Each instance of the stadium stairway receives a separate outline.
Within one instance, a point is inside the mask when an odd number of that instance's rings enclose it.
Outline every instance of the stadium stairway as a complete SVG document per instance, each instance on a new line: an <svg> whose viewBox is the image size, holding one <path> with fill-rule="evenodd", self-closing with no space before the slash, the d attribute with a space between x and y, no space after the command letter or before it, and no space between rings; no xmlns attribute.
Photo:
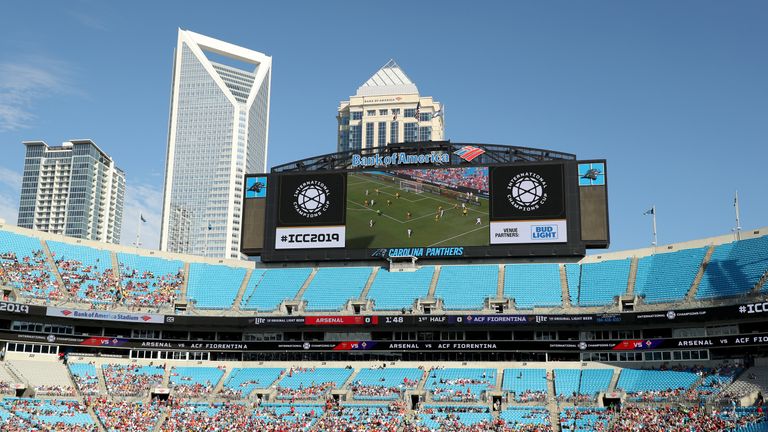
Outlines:
<svg viewBox="0 0 768 432"><path fill-rule="evenodd" d="M103 432L107 431L103 424L102 421L97 415L93 409L94 408L90 405L86 407L86 412L91 416L94 421L94 425L95 425L99 432Z"/></svg>
<svg viewBox="0 0 768 432"><path fill-rule="evenodd" d="M561 285L563 306L565 308L571 308L571 301L569 292L565 267L563 264L559 264L559 269Z"/></svg>
<svg viewBox="0 0 768 432"><path fill-rule="evenodd" d="M236 312L240 312L241 310L240 308L242 300L254 269L252 268L248 268L245 275L238 292L235 298L234 302L232 306L232 310Z"/></svg>
<svg viewBox="0 0 768 432"><path fill-rule="evenodd" d="M382 268L377 266L378 267L374 267L372 272L361 293L358 300L362 301L366 301L368 293L378 273Z"/></svg>
<svg viewBox="0 0 768 432"><path fill-rule="evenodd" d="M630 265L630 269L626 293L625 295L629 297L633 297L635 289L637 272L638 272L638 264L639 258L635 255L631 260Z"/></svg>
<svg viewBox="0 0 768 432"><path fill-rule="evenodd" d="M226 382L233 368L227 367L224 373L207 398L209 402L217 398L217 396L222 389L223 389Z"/></svg>
<svg viewBox="0 0 768 432"><path fill-rule="evenodd" d="M707 267L711 259L711 257L715 249L715 245L710 245L705 255L701 265L689 291L686 296L685 299L686 302L690 302L695 301L695 297L697 293L700 283L705 273Z"/></svg>
<svg viewBox="0 0 768 432"><path fill-rule="evenodd" d="M61 292L64 299L69 300L73 300L65 288L64 283L49 247L46 241L42 239L40 239L41 246L45 256L47 265L49 266L49 270L51 274L55 277Z"/></svg>
<svg viewBox="0 0 768 432"><path fill-rule="evenodd" d="M496 295L497 299L504 299L504 285L505 281L504 278L505 276L504 265L499 265L498 268L498 276L497 293Z"/></svg>
<svg viewBox="0 0 768 432"><path fill-rule="evenodd" d="M555 380L554 382L553 376L554 376L552 371L548 369L547 374L547 404L546 406L549 412L550 416L550 421L554 431L559 422L559 414L558 405L556 401Z"/></svg>
<svg viewBox="0 0 768 432"><path fill-rule="evenodd" d="M441 271L442 267L441 265L437 265L434 267L434 271L432 279L430 283L428 292L425 298L427 300L435 300L434 294L436 290L437 285Z"/></svg>
<svg viewBox="0 0 768 432"><path fill-rule="evenodd" d="M763 287L768 279L768 270L766 270L766 271L761 277L758 282L755 286L752 292L752 294L758 295L761 292Z"/></svg>
<svg viewBox="0 0 768 432"><path fill-rule="evenodd" d="M297 292L293 299L295 301L301 302L304 294L307 289L318 272L319 269L316 267L314 267L309 275L300 288Z"/></svg>
<svg viewBox="0 0 768 432"><path fill-rule="evenodd" d="M102 395L108 395L107 390L105 378L104 378L102 369L98 366L96 369L96 374L98 385L99 394ZM81 356L80 360L83 360Z"/></svg>
<svg viewBox="0 0 768 432"><path fill-rule="evenodd" d="M614 372L610 383L607 390L608 392L612 392L616 391L616 386L617 386L621 370L621 368L614 368Z"/></svg>
<svg viewBox="0 0 768 432"><path fill-rule="evenodd" d="M183 265L183 281L180 290L180 302L187 303L188 284L190 272L190 261L185 261Z"/></svg>

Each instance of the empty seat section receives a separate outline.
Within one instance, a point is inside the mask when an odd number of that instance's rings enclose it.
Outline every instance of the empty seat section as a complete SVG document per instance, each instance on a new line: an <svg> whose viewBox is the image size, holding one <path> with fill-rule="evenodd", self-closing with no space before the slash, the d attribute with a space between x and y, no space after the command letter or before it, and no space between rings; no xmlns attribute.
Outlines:
<svg viewBox="0 0 768 432"><path fill-rule="evenodd" d="M311 273L312 268L293 268L291 269L272 269L268 270L256 269L252 272L251 277L247 285L241 304L241 309L264 311L275 311L283 300L292 300L304 284Z"/></svg>
<svg viewBox="0 0 768 432"><path fill-rule="evenodd" d="M365 400L381 400L398 399L405 390L415 388L423 376L423 371L417 368L387 368L367 369L362 369L353 379L349 387L352 392L354 399Z"/></svg>
<svg viewBox="0 0 768 432"><path fill-rule="evenodd" d="M343 308L347 300L359 298L372 272L372 267L359 267L357 268L320 268L317 272L304 293L302 298L307 301L307 310L314 311L337 311Z"/></svg>
<svg viewBox="0 0 768 432"><path fill-rule="evenodd" d="M54 300L59 299L63 296L63 292L58 285L58 281L51 272L40 239L0 230L0 279L18 289L20 296Z"/></svg>
<svg viewBox="0 0 768 432"><path fill-rule="evenodd" d="M435 292L435 297L443 299L445 309L452 310L483 310L485 298L495 298L497 294L499 268L495 265L461 266L450 266L444 265L441 269Z"/></svg>
<svg viewBox="0 0 768 432"><path fill-rule="evenodd" d="M613 260L594 263L581 264L581 271L579 289L579 298L578 305L583 306L604 306L614 304L614 297L624 294L627 290L631 259L625 259L623 260Z"/></svg>
<svg viewBox="0 0 768 432"><path fill-rule="evenodd" d="M757 238L737 241L715 247L700 283L696 295L696 299L705 299L743 295L750 292L755 286L763 275L768 271L768 235ZM762 293L768 292L768 284L764 284L761 290Z"/></svg>
<svg viewBox="0 0 768 432"><path fill-rule="evenodd" d="M508 392L513 393L517 402L545 401L547 394L547 373L545 369L511 368L513 369L505 369L503 379L502 390Z"/></svg>
<svg viewBox="0 0 768 432"><path fill-rule="evenodd" d="M708 248L698 248L643 257L638 260L637 273L635 285L635 293L644 297L646 303L658 303L684 300L695 279Z"/></svg>
<svg viewBox="0 0 768 432"><path fill-rule="evenodd" d="M184 264L180 261L158 258L118 252L117 257L120 269L122 292L121 296L124 302L128 304L143 306L159 306L172 304L180 295L184 280L183 271Z"/></svg>
<svg viewBox="0 0 768 432"><path fill-rule="evenodd" d="M432 393L433 400L438 401L471 402L480 400L483 394L496 388L496 369L456 368L450 368L446 369L434 369L429 372L426 380L424 388Z"/></svg>
<svg viewBox="0 0 768 432"><path fill-rule="evenodd" d="M581 372L581 377L579 389L579 394L590 396L594 396L601 392L607 391L612 380L614 371L611 369L583 369Z"/></svg>
<svg viewBox="0 0 768 432"><path fill-rule="evenodd" d="M48 241L47 243L60 275L67 291L78 300L97 303L114 303L118 292L117 287L118 283L113 272L111 255L108 251L84 246L53 241Z"/></svg>
<svg viewBox="0 0 768 432"><path fill-rule="evenodd" d="M425 266L414 272L390 272L383 268L379 270L369 290L368 297L374 301L374 310L397 310L411 307L417 298L424 298L428 294L429 288L434 272L434 267L430 266Z"/></svg>
<svg viewBox="0 0 768 432"><path fill-rule="evenodd" d="M187 299L195 302L196 307L202 309L227 309L231 308L242 284L247 271L243 268L199 263L191 263L187 291Z"/></svg>
<svg viewBox="0 0 768 432"><path fill-rule="evenodd" d="M504 296L515 299L516 308L529 309L535 307L553 307L562 305L562 292L559 265L555 264L520 264L518 265L505 265Z"/></svg>
<svg viewBox="0 0 768 432"><path fill-rule="evenodd" d="M26 381L35 389L35 394L39 396L74 396L76 391L66 367L61 363L48 361L28 360L9 360L9 363L15 368L16 372L21 374Z"/></svg>
<svg viewBox="0 0 768 432"><path fill-rule="evenodd" d="M236 368L231 371L229 376L226 380L220 393L224 397L241 398L247 398L254 389L268 389L279 379L284 371L282 368Z"/></svg>
<svg viewBox="0 0 768 432"><path fill-rule="evenodd" d="M579 393L579 384L581 376L581 370L577 369L554 369L555 383L554 387L555 389L555 393L558 398L567 400L575 396Z"/></svg>

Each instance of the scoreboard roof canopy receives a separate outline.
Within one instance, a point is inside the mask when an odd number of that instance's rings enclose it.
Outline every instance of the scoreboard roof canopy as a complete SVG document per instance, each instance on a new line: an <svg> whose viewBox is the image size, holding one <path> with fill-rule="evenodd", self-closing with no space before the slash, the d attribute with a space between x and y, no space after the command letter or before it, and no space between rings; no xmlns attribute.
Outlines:
<svg viewBox="0 0 768 432"><path fill-rule="evenodd" d="M445 153L450 155L450 160L444 165L461 165L470 162L474 165L509 164L516 163L554 161L565 161L576 160L576 155L553 150L492 144L456 143L448 141L423 141L425 142L394 143L384 147L357 149L323 155L304 159L273 167L271 173L345 170L355 168L354 158L381 157L403 154L409 155ZM430 164L435 161L431 160L423 163Z"/></svg>

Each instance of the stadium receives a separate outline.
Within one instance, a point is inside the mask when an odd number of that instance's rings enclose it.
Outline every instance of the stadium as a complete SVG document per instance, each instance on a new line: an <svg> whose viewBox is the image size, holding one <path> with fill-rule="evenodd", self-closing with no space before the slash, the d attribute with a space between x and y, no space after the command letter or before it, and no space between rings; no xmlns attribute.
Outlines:
<svg viewBox="0 0 768 432"><path fill-rule="evenodd" d="M467 162L466 144L426 143L366 151L390 156L397 152L446 155L403 167L372 166L358 172L352 164L354 153L326 155L277 167L258 179L267 192L246 203L243 225L252 227L251 249L260 249L263 262L208 259L80 240L4 225L0 227L0 267L3 356L0 366L2 430L131 431L253 430L258 431L634 431L639 430L768 431L762 405L768 386L767 320L768 228L643 249L585 255L585 249L607 247L606 161L577 161L573 155L546 150L492 145L472 145L484 153ZM526 217L535 214L541 221L567 219L560 227L568 236L533 236L524 243L493 243L489 223L521 224L494 199L494 183L518 188L502 197ZM279 230L294 230L300 249L280 237ZM473 229L479 213L482 235L464 235ZM411 212L413 237L402 236ZM557 173L562 173L562 193L557 192ZM267 223L251 222L262 211ZM302 229L321 239L315 244ZM566 209L548 209L559 201ZM304 226L291 210L308 220Z"/></svg>

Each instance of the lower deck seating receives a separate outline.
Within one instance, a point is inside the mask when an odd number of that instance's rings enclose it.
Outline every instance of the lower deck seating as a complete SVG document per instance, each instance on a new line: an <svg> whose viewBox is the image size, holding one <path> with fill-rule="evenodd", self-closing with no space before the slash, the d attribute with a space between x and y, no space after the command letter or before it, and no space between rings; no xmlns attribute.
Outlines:
<svg viewBox="0 0 768 432"><path fill-rule="evenodd" d="M111 401L104 399L97 399L93 404L93 410L99 420L104 426L108 432L123 432L127 431L136 432L153 432L165 408L156 402L150 403L122 400L124 401Z"/></svg>
<svg viewBox="0 0 768 432"><path fill-rule="evenodd" d="M619 377L617 388L625 391L631 399L647 401L664 401L681 397L699 378L698 374L691 372L683 372L663 370L645 370L623 369Z"/></svg>
<svg viewBox="0 0 768 432"><path fill-rule="evenodd" d="M96 424L83 403L77 400L48 400L28 398L4 398L0 405L10 413L33 424L41 424L46 430L65 431L85 431L89 432L98 430Z"/></svg>
<svg viewBox="0 0 768 432"><path fill-rule="evenodd" d="M291 368L284 375L277 385L278 399L290 399L294 400L305 399L316 399L325 396L332 388L341 388L351 375L354 370L347 368Z"/></svg>
<svg viewBox="0 0 768 432"><path fill-rule="evenodd" d="M211 393L221 379L225 372L224 368L206 367L172 367L170 374L169 385L174 391L174 395L186 397L199 397L203 395Z"/></svg>
<svg viewBox="0 0 768 432"><path fill-rule="evenodd" d="M145 365L141 366L133 364L102 364L102 371L108 393L117 396L138 396L146 394L150 389L159 385L162 383L165 371L162 367Z"/></svg>
<svg viewBox="0 0 768 432"><path fill-rule="evenodd" d="M499 418L504 421L507 427L516 430L521 429L530 425L546 427L551 424L549 412L547 408L542 406L508 407L501 412Z"/></svg>
<svg viewBox="0 0 768 432"><path fill-rule="evenodd" d="M271 387L284 373L284 369L280 368L235 368L230 373L226 380L220 393L221 397L234 398L246 398L256 389L266 389Z"/></svg>
<svg viewBox="0 0 768 432"><path fill-rule="evenodd" d="M253 430L259 430L290 431L301 432L310 430L324 413L323 407L318 404L284 404L266 403L254 409L251 415Z"/></svg>
<svg viewBox="0 0 768 432"><path fill-rule="evenodd" d="M603 407L578 407L572 408L568 407L561 411L559 419L561 430L565 432L607 430L613 417L612 412Z"/></svg>
<svg viewBox="0 0 768 432"><path fill-rule="evenodd" d="M375 369L362 369L353 379L349 387L353 394L353 399L366 400L381 400L398 399L405 390L415 388L421 380L423 375L423 371L417 368L377 368Z"/></svg>
<svg viewBox="0 0 768 432"><path fill-rule="evenodd" d="M502 390L513 394L515 401L522 402L542 402L546 400L547 394L547 373L545 369L531 368L513 368L511 369L505 369L503 379Z"/></svg>
<svg viewBox="0 0 768 432"><path fill-rule="evenodd" d="M469 368L465 369L455 368L437 368L429 371L424 388L432 393L433 400L438 401L469 402L477 401L481 400L486 392L496 388L496 369L479 369Z"/></svg>
<svg viewBox="0 0 768 432"><path fill-rule="evenodd" d="M98 394L98 380L97 371L94 365L90 363L79 363L71 362L67 363L75 383L81 395L91 395Z"/></svg>

